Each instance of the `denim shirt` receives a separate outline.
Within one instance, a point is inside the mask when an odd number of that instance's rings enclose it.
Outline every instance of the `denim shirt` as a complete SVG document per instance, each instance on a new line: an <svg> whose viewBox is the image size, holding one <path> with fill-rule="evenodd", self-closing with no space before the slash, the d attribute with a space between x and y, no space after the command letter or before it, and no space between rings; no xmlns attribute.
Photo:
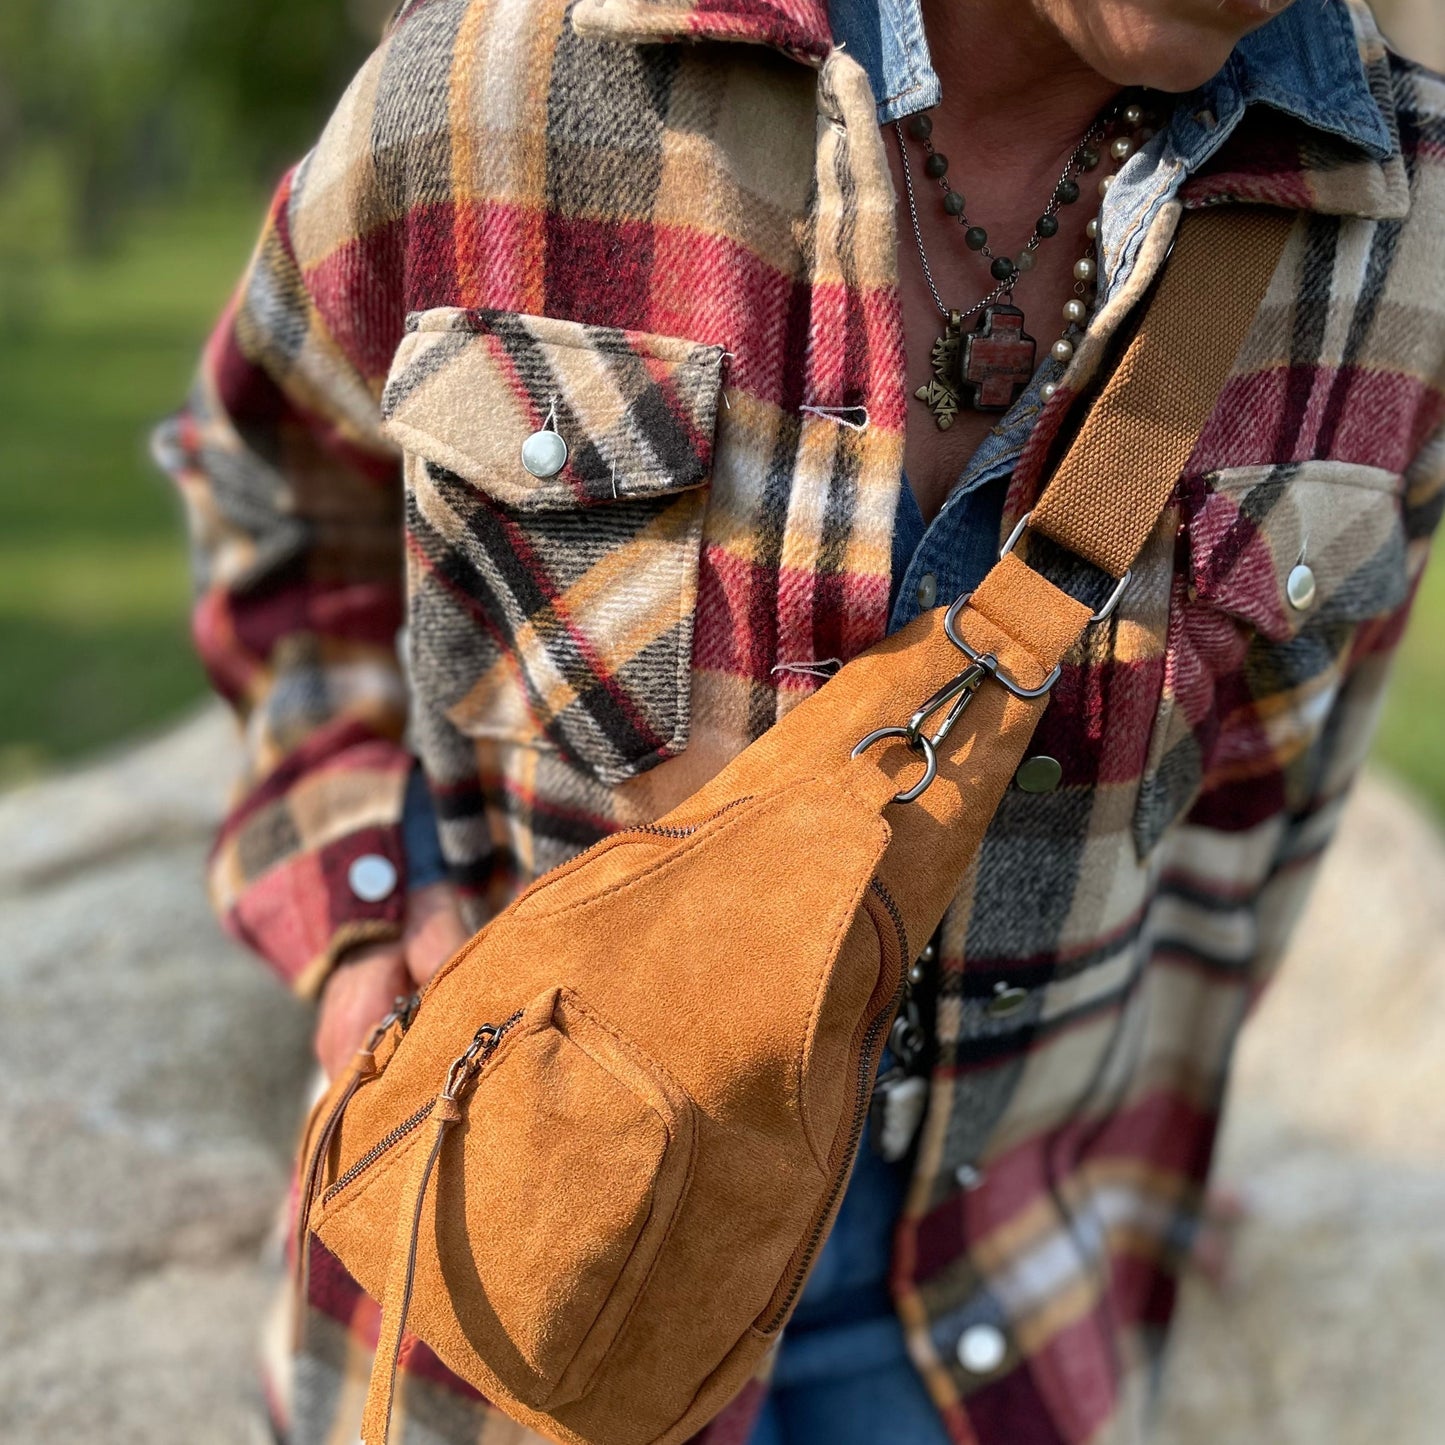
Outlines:
<svg viewBox="0 0 1445 1445"><path fill-rule="evenodd" d="M1222 70L1202 88L1178 97L1169 120L1121 168L1100 210L1100 297L1127 280L1154 217L1222 146L1252 106L1264 105L1350 141L1379 159L1391 154L1391 138L1369 91L1348 12L1343 4L1302 0L1241 41ZM909 485L901 489L893 540L891 633L931 607L975 588L996 559L1001 517L1009 478L1042 407L1041 387L1063 375L1064 367L1047 354L1029 384L966 464L939 513L927 527ZM946 103L924 32L921 0L829 0L834 40L865 68L876 98L880 125ZM410 887L421 887L447 876L426 785L419 769L414 769L402 819Z"/></svg>

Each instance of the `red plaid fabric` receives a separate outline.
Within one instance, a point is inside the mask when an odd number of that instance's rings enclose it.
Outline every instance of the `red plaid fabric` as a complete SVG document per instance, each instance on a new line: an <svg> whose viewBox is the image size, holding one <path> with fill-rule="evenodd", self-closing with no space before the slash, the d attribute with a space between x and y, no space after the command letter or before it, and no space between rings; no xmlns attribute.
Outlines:
<svg viewBox="0 0 1445 1445"><path fill-rule="evenodd" d="M368 905L347 890L349 862L369 852L395 860L404 769L421 756L471 923L608 831L656 816L683 798L820 683L807 664L850 657L884 635L906 412L894 201L871 93L858 65L831 46L821 0L413 0L345 99L317 149L282 187L254 263L210 350L192 403L161 441L192 515L200 578L196 637L218 687L244 717L251 762L214 854L211 887L220 915L299 988L317 987L343 941L397 930L401 893ZM1368 739L1445 487L1445 82L1388 54L1364 9L1351 9L1369 82L1397 146L1381 161L1272 112L1254 112L1182 198L1187 207L1270 203L1300 212L1293 239L1217 409L1117 613L1066 666L1036 740L1065 773L1054 794L1009 793L941 933L937 1073L894 1257L893 1289L913 1357L959 1445L1101 1445L1139 1440L1179 1271L1195 1232L1235 1034L1276 963ZM298 1443L351 1438L376 1330L376 1308L321 1250L303 1352L278 1374L277 1411ZM1165 256L1170 211L1143 237L1138 265L1095 322L1014 475L1005 527L1033 501L1048 447ZM416 1345L407 1351L397 1436L491 1444L526 1439ZM543 477L521 467L521 442L540 429L565 440L567 460ZM997 1369L971 1370L957 1347L980 1324L1007 1343ZM707 1434L714 1445L745 1440L761 1380ZM1314 572L1312 605L1291 604L1287 577L1302 559ZM1005 1017L990 1008L1000 984L1029 998Z"/></svg>

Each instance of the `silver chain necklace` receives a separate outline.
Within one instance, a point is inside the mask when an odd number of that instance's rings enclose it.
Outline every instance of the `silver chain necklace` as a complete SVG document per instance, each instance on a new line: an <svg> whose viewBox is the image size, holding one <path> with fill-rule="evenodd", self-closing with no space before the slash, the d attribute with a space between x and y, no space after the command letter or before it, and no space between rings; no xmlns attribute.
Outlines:
<svg viewBox="0 0 1445 1445"><path fill-rule="evenodd" d="M1005 411L1035 373L1036 341L1024 331L1024 312L1010 303L1021 273L1031 269L1040 243L1058 232L1058 209L1080 198L1076 176L1099 165L1103 153L1096 149L1117 117L1136 130L1145 120L1140 106L1120 104L1094 122L1069 155L1047 205L1017 260L995 255L982 228L970 227L962 198L947 182L947 161L931 146L931 120L915 132L929 152L928 172L943 188L945 210L965 226L968 246L989 261L997 284L967 309L949 308L939 291L924 243L911 164L901 121L892 122L899 148L910 222L925 282L946 327L932 348L933 377L914 394L929 407L941 431L951 426L966 397L973 410ZM1050 351L1064 365L1073 355L1075 330L1088 316L1088 298L1097 272L1093 251L1098 229L1097 217L1089 223L1090 252L1075 265L1075 296L1064 309L1066 330ZM1120 134L1108 151L1120 163L1133 151L1135 142ZM979 326L965 332L964 322L981 314ZM1113 179L1107 176L1100 184L1101 196Z"/></svg>

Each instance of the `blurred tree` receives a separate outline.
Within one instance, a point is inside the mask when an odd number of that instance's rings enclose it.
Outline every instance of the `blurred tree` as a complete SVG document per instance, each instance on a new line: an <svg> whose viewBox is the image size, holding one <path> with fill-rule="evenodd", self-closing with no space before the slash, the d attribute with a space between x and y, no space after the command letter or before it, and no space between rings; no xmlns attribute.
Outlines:
<svg viewBox="0 0 1445 1445"><path fill-rule="evenodd" d="M381 0L246 0L243 4L217 5L201 0L4 0L0 5L0 195L8 202L42 154L57 168L68 203L70 234L88 251L103 247L128 202L164 192L203 193L271 177L306 145L379 31Z"/></svg>

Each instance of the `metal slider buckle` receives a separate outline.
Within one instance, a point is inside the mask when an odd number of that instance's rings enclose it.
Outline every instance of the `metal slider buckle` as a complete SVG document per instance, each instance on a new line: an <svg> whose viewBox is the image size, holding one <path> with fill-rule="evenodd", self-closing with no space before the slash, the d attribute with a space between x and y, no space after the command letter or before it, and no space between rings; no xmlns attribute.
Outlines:
<svg viewBox="0 0 1445 1445"><path fill-rule="evenodd" d="M1062 664L1056 665L1042 684L1029 689L1005 672L992 653L978 653L959 633L956 621L973 594L965 593L950 606L943 622L947 637L968 659L971 664L921 705L904 727L883 727L868 734L855 747L850 756L855 759L881 741L897 738L924 757L924 773L916 784L894 796L894 803L913 803L926 792L938 776L938 751L984 682L993 679L1020 700L1035 700L1049 693L1062 674ZM1133 576L1127 570L1101 609L1089 617L1090 625L1106 620L1116 610ZM1025 513L999 552L1000 561L1014 550L1033 514ZM923 730L929 719L945 708L949 709L931 738Z"/></svg>
<svg viewBox="0 0 1445 1445"><path fill-rule="evenodd" d="M1117 608L1131 581L1133 569L1128 569L1120 579L1102 608L1090 616L1089 622L1091 625L1108 619ZM1013 551L1032 518L1033 511L1024 514L1001 549L999 555L1000 562Z"/></svg>

